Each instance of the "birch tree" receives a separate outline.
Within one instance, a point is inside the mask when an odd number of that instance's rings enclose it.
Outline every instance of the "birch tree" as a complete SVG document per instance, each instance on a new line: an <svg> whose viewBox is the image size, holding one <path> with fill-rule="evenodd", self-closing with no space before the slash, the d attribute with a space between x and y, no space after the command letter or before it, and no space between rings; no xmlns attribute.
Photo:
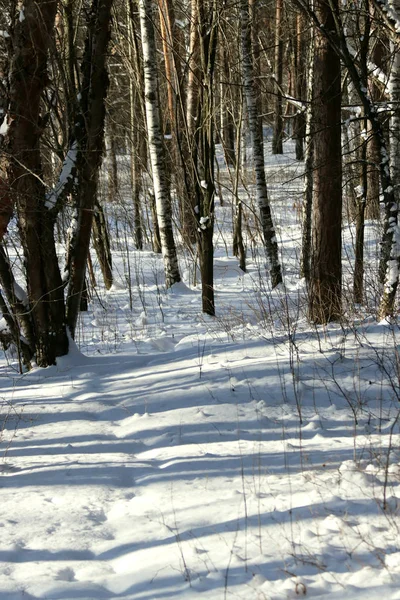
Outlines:
<svg viewBox="0 0 400 600"><path fill-rule="evenodd" d="M276 86L274 108L274 121L272 147L273 154L283 154L283 98L282 94L283 72L283 49L282 30L283 8L283 0L276 0L275 7L275 53L274 68L275 72L274 77L276 82Z"/></svg>
<svg viewBox="0 0 400 600"><path fill-rule="evenodd" d="M248 115L254 166L256 175L256 190L265 250L269 261L271 282L273 288L282 283L282 276L278 253L278 245L272 218L266 182L264 156L264 147L261 129L259 123L259 115L257 109L257 98L254 77L254 71L252 55L251 30L251 23L248 0L240 0L241 34L242 64L244 87L244 93L246 100Z"/></svg>
<svg viewBox="0 0 400 600"><path fill-rule="evenodd" d="M389 81L389 88L391 112L390 125L390 156L385 156L386 168L390 165L391 187L390 191L393 195L391 203L385 206L384 236L382 245L381 268L381 277L384 282L384 289L379 308L379 315L383 318L393 314L395 298L399 281L400 257L400 240L399 217L398 213L400 206L400 37L399 33L400 19L400 0L391 0L388 4L388 13L396 27L391 37L392 62Z"/></svg>
<svg viewBox="0 0 400 600"><path fill-rule="evenodd" d="M160 119L160 111L158 89L157 54L154 27L154 8L153 0L139 0L141 35L143 51L144 71L146 119L147 124L148 140L152 171L155 200L164 266L166 286L170 287L181 280L172 225L172 219L171 202L167 176L162 131Z"/></svg>

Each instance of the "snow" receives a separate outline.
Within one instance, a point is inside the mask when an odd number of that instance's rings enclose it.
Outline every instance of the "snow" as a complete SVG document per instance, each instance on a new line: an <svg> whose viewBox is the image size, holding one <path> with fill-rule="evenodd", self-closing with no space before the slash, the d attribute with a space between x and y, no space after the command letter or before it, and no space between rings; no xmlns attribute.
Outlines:
<svg viewBox="0 0 400 600"><path fill-rule="evenodd" d="M5 117L2 122L1 126L0 127L0 135L5 136L6 136L9 128L9 125L7 121L7 118Z"/></svg>
<svg viewBox="0 0 400 600"><path fill-rule="evenodd" d="M276 224L276 236L283 253L285 285L272 292L264 275L262 246L248 253L248 271L244 274L229 251L231 205L216 206L215 265L216 319L201 315L201 294L190 261L182 271L185 280L166 291L162 279L162 258L149 251L135 252L132 239L119 245L117 234L112 236L115 285L106 293L94 261L98 284L87 313L81 315L77 343L70 341L70 352L53 367L18 374L14 360L2 355L0 363L1 437L0 600L68 600L223 599L286 600L303 596L318 599L400 598L400 541L397 529L400 506L399 397L398 358L399 330L396 321L379 324L367 311L342 325L310 326L306 319L305 285L298 277L300 223L292 206L303 188L298 164L288 152L281 158L271 157L266 168ZM366 225L366 272L372 282L376 279L376 232L371 222ZM347 256L352 257L354 229L348 224L342 233ZM126 275L127 251L131 261L131 280ZM242 189L239 195L245 206L250 201ZM351 270L344 266L344 278L352 278ZM129 308L129 285L134 305ZM247 186L254 196L254 183ZM292 183L282 185L282 176Z"/></svg>
<svg viewBox="0 0 400 600"><path fill-rule="evenodd" d="M29 306L29 302L28 297L24 289L22 289L20 285L16 282L13 283L13 288L15 296L16 299L21 302L24 306L28 307Z"/></svg>
<svg viewBox="0 0 400 600"><path fill-rule="evenodd" d="M50 191L47 195L45 204L48 209L52 209L56 204L58 199L61 195L65 187L68 182L73 176L75 166L77 157L78 146L76 141L74 141L71 146L64 161L58 181L54 189Z"/></svg>

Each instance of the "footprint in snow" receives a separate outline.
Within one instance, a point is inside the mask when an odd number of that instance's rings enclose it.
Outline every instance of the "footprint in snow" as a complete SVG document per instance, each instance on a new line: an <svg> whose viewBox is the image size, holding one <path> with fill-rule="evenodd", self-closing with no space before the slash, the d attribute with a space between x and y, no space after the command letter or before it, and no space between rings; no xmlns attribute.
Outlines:
<svg viewBox="0 0 400 600"><path fill-rule="evenodd" d="M73 569L69 567L67 567L58 571L55 577L56 580L71 582L75 580L75 573Z"/></svg>

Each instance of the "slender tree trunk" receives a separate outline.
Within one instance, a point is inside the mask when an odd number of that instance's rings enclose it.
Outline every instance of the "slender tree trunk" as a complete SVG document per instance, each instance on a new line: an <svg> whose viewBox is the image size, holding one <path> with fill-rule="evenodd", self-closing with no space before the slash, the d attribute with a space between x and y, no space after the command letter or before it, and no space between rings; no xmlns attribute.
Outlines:
<svg viewBox="0 0 400 600"><path fill-rule="evenodd" d="M31 360L35 352L36 341L32 321L30 317L28 299L18 298L18 286L15 280L7 255L2 246L0 246L0 278L1 286L6 296L11 313L9 316L13 323L10 323L7 317L8 309L2 306L1 310L10 329L13 340L16 343L17 347L21 347L24 363L29 369Z"/></svg>
<svg viewBox="0 0 400 600"><path fill-rule="evenodd" d="M364 140L361 149L361 179L356 200L357 205L356 220L355 259L354 270L354 302L358 304L362 304L364 292L364 242L365 216L368 194L368 168L367 163L368 141ZM370 39L371 25L367 1L365 4L365 15L363 15L363 33L361 41L360 62L360 73L365 89L368 87L368 55ZM368 121L364 116L363 128L366 132L368 129Z"/></svg>
<svg viewBox="0 0 400 600"><path fill-rule="evenodd" d="M311 274L311 250L312 228L313 181L314 146L313 125L313 118L312 101L314 82L314 31L311 30L309 50L307 54L307 79L308 85L305 140L306 144L305 151L305 171L304 190L302 210L302 241L300 265L300 276L304 278L309 285Z"/></svg>
<svg viewBox="0 0 400 600"><path fill-rule="evenodd" d="M118 170L117 157L116 134L116 130L114 118L111 114L108 119L108 146L107 150L108 168L108 182L107 197L109 202L113 202L117 200L118 186Z"/></svg>
<svg viewBox="0 0 400 600"><path fill-rule="evenodd" d="M295 80L295 88L297 99L303 102L307 99L307 63L306 38L305 29L306 31L306 25L303 13L298 12L296 16L295 62L295 70L294 74ZM301 110L297 109L297 111L294 122L295 150L297 160L304 160L304 141L306 133L306 110Z"/></svg>
<svg viewBox="0 0 400 600"><path fill-rule="evenodd" d="M131 128L131 154L130 158L131 170L131 184L133 195L134 223L134 231L135 245L136 249L141 250L143 249L143 225L141 204L142 182L142 166L140 154L137 150L139 145L138 132ZM131 111L131 123L133 115Z"/></svg>
<svg viewBox="0 0 400 600"><path fill-rule="evenodd" d="M272 146L272 154L283 154L283 105L282 91L283 75L283 48L282 29L283 7L283 0L276 0L275 11L275 63L274 63L276 83L274 115L274 124Z"/></svg>
<svg viewBox="0 0 400 600"><path fill-rule="evenodd" d="M365 220L365 214L368 190L367 164L366 160L367 156L367 143L364 143L361 151L362 167L362 174L359 191L356 198L356 227L355 250L354 276L353 280L354 288L354 302L360 304L363 302L363 292L364 288L363 284L364 272L364 242ZM365 118L364 123L366 129L367 125L367 121Z"/></svg>
<svg viewBox="0 0 400 600"><path fill-rule="evenodd" d="M140 0L140 19L143 50L145 85L145 100L148 140L152 169L155 200L157 212L157 218L160 234L161 246L164 262L165 278L167 287L170 287L181 280L180 276L172 226L172 213L165 159L162 133L160 121L160 113L158 93L157 58L154 29L153 0Z"/></svg>
<svg viewBox="0 0 400 600"><path fill-rule="evenodd" d="M80 107L80 114L76 132L78 144L77 173L76 191L78 215L77 229L74 233L71 244L71 257L69 263L69 282L67 302L67 322L72 336L74 338L84 285L94 213L97 196L98 173L102 161L105 113L105 100L108 87L108 78L106 66L107 49L110 36L111 11L113 0L93 0L92 10L89 22L82 69L83 74Z"/></svg>
<svg viewBox="0 0 400 600"><path fill-rule="evenodd" d="M393 314L395 299L399 281L400 261L400 237L398 215L400 204L400 187L398 183L400 179L400 52L397 45L390 43L393 57L389 84L392 113L390 121L390 172L392 184L393 203L385 206L385 218L380 269L381 273L381 279L384 283L384 289L379 308L379 316L383 318ZM398 21L400 14L400 0L392 0L390 6L397 16Z"/></svg>
<svg viewBox="0 0 400 600"><path fill-rule="evenodd" d="M242 271L246 273L246 255L243 241L242 220L243 213L242 202L240 201L238 193L239 189L240 163L240 156L241 146L240 142L242 134L241 130L243 123L243 99L241 95L239 102L241 108L239 116L239 124L237 128L236 144L237 152L237 158L235 168L234 190L235 206L233 242L233 253L239 260L239 266Z"/></svg>
<svg viewBox="0 0 400 600"><path fill-rule="evenodd" d="M268 96L262 93L261 78L262 72L260 34L262 30L262 27L260 22L262 13L259 0L248 0L249 16L250 21L249 25L250 31L250 48L252 57L253 79L253 85L255 97L256 107L258 118L258 126L260 130L261 139L263 139L263 114L269 112L270 108L266 99Z"/></svg>
<svg viewBox="0 0 400 600"><path fill-rule="evenodd" d="M107 223L103 209L97 199L95 205L93 227L93 244L98 258L106 289L108 290L112 287L113 281L111 248Z"/></svg>
<svg viewBox="0 0 400 600"><path fill-rule="evenodd" d="M368 123L367 130L367 143L368 181L366 214L366 218L379 221L381 216L380 205L380 176L379 169L380 155L379 142L369 121ZM374 34L374 29L372 29L370 37L370 46L372 46L372 63L384 71L385 63L384 57L386 52L385 45L386 40L381 38L382 32L377 28L379 32ZM369 88L371 91L371 97L374 102L385 101L382 92L374 80L369 82ZM371 2L366 0L366 7L370 14L370 19L373 20L378 17L376 9Z"/></svg>
<svg viewBox="0 0 400 600"><path fill-rule="evenodd" d="M144 76L139 54L139 45L135 33L135 29L138 28L138 24L133 13L131 1L126 0L126 10L128 41L128 55L129 63L133 66L136 82L136 89L133 77L129 82L130 129L130 158L131 186L133 199L134 221L134 236L136 249L143 250L143 224L141 200L143 172L146 164L147 148L146 140L144 135L145 129L144 99L140 90L144 87Z"/></svg>
<svg viewBox="0 0 400 600"><path fill-rule="evenodd" d="M199 199L198 212L198 245L202 287L202 309L204 313L214 316L215 312L213 273L213 243L215 186L214 177L215 148L214 135L214 100L213 96L215 64L218 34L216 0L212 0L204 6L202 0L198 0L197 11L199 19L201 44L200 45L201 83L199 87L199 110L200 118L197 136L198 156L199 165L197 175L197 194Z"/></svg>
<svg viewBox="0 0 400 600"><path fill-rule="evenodd" d="M191 8L190 27L189 57L188 64L187 109L186 116L189 142L194 140L197 127L198 127L197 119L198 115L198 100L200 73L200 59L199 52L200 48L199 29L199 20L197 0L191 0L190 4Z"/></svg>
<svg viewBox="0 0 400 600"><path fill-rule="evenodd" d="M189 246L197 241L196 231L197 227L195 212L195 208L198 204L198 197L197 164L198 142L199 92L199 84L201 76L199 18L197 0L190 0L189 56L187 62L187 72L186 105L182 106L186 112L184 133L182 137L182 143L181 154L185 169L185 185L187 190L188 204L184 206L182 223L183 235Z"/></svg>
<svg viewBox="0 0 400 600"><path fill-rule="evenodd" d="M244 92L246 99L253 154L253 158L256 176L257 197L260 215L265 250L270 263L270 275L273 288L283 281L278 255L278 247L269 201L265 175L264 148L260 130L258 117L251 46L251 26L248 0L240 0L241 14L242 63L244 86Z"/></svg>
<svg viewBox="0 0 400 600"><path fill-rule="evenodd" d="M373 132L370 122L368 120L367 127L367 150L366 159L368 166L368 182L367 195L366 218L379 221L380 217L380 198L380 179L379 168L380 154L379 143Z"/></svg>
<svg viewBox="0 0 400 600"><path fill-rule="evenodd" d="M235 166L236 159L235 154L235 137L234 124L232 116L232 104L230 101L230 69L225 37L221 35L220 38L220 66L221 72L220 76L221 80L220 88L221 132L221 139L223 146L225 158L228 165Z"/></svg>
<svg viewBox="0 0 400 600"><path fill-rule="evenodd" d="M192 158L189 152L189 140L186 134L186 107L182 69L181 48L172 0L159 0L159 7L162 39L163 43L165 70L166 74L170 125L171 129L173 166L175 178L175 184L180 216L182 236L189 247L196 241L196 224L194 216L194 202L193 167Z"/></svg>
<svg viewBox="0 0 400 600"><path fill-rule="evenodd" d="M325 323L341 318L341 234L342 212L341 127L341 73L340 60L324 35L318 30L315 37L314 64L313 100L314 135L313 188L313 209L311 271L309 298L309 313L311 320L317 323ZM337 0L333 1L332 8L322 0L316 0L316 12L320 20L328 30L334 29L334 21L332 10L337 7Z"/></svg>

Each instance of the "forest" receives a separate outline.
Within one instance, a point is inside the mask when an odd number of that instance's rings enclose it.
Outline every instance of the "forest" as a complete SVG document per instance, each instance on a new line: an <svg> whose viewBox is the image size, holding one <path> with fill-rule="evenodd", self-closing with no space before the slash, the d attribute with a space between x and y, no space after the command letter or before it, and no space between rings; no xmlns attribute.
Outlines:
<svg viewBox="0 0 400 600"><path fill-rule="evenodd" d="M190 256L200 270L203 313L215 315L213 272L213 244L216 196L232 205L232 251L246 273L246 252L255 239L265 248L266 273L272 289L283 283L282 243L276 235L265 173L264 132L271 130L273 155L282 155L284 140L295 140L295 159L304 162L304 194L294 202L302 216L302 239L299 276L307 281L309 321L321 324L337 320L354 306L365 305L364 242L365 219L373 220L382 229L376 278L379 283L374 313L381 320L395 314L399 259L398 230L399 108L398 20L395 3L371 2L345 4L316 2L314 7L299 0L292 3L251 1L175 2L171 0L139 2L47 2L8 2L2 11L1 60L2 64L1 115L2 164L1 205L3 247L0 260L1 308L6 325L2 331L3 344L16 346L26 368L34 357L38 366L47 366L68 352L68 335L74 338L80 311L85 308L94 283L90 251L93 246L107 290L113 285L112 257L107 208L130 195L129 222L136 249L148 248L163 255L166 288L180 281L180 253ZM343 297L341 238L344 220L355 224L353 277L351 297ZM14 244L19 250L25 297L16 292L17 276L4 244L9 223L16 223ZM255 180L255 198L244 204L238 194L250 159ZM221 144L227 171L222 179L216 170L215 143ZM129 157L123 173L119 157Z"/></svg>
<svg viewBox="0 0 400 600"><path fill-rule="evenodd" d="M306 596L317 598L399 598L400 410L399 303L400 247L400 0L0 0L0 493L2 501L0 556L0 600L141 600L157 598L281 600Z"/></svg>

